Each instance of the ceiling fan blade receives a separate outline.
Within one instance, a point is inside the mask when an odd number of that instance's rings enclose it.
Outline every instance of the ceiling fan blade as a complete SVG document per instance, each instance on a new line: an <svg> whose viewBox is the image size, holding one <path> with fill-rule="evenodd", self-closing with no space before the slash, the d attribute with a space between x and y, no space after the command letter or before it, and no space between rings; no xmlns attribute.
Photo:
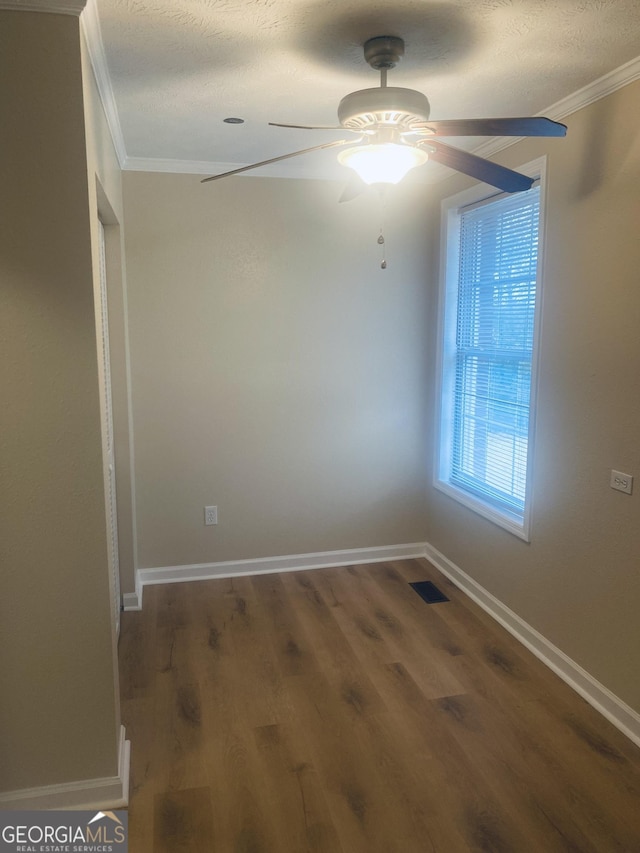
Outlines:
<svg viewBox="0 0 640 853"><path fill-rule="evenodd" d="M367 188L367 186L358 176L354 175L354 179L347 184L344 189L338 200L341 203L351 201L363 193Z"/></svg>
<svg viewBox="0 0 640 853"><path fill-rule="evenodd" d="M269 122L269 126L297 129L314 130L351 130L350 128L346 128L341 125L333 126L312 126L288 124ZM356 131L352 130L352 132L360 132Z"/></svg>
<svg viewBox="0 0 640 853"><path fill-rule="evenodd" d="M506 136L539 137L565 137L568 128L563 124L544 117L516 117L508 118L469 119L416 122L411 125L412 129L423 129L431 132L436 136Z"/></svg>
<svg viewBox="0 0 640 853"><path fill-rule="evenodd" d="M465 151L451 147L440 142L429 139L425 144L430 148L429 159L496 187L506 192L517 192L527 190L532 186L534 179L522 174Z"/></svg>
<svg viewBox="0 0 640 853"><path fill-rule="evenodd" d="M204 183L240 173L287 159L310 152L327 148L335 147L353 142L353 140L341 140L318 145L255 163L202 179L200 183Z"/></svg>

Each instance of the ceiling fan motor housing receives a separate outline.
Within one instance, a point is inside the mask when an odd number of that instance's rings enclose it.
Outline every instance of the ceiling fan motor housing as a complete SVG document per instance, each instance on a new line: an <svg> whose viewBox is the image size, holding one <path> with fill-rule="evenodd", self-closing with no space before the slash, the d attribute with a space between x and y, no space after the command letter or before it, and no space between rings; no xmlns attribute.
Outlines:
<svg viewBox="0 0 640 853"><path fill-rule="evenodd" d="M409 129L414 122L420 122L428 120L430 112L430 105L426 96L415 90L396 87L377 87L357 91L346 95L340 102L338 109L338 118L342 126L356 130L365 131L383 126L387 126L402 129Z"/></svg>

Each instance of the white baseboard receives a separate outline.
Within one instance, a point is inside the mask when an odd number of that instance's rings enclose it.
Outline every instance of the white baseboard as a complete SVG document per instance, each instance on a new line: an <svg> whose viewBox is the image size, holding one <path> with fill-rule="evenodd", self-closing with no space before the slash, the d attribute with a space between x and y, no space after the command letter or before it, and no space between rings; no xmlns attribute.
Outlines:
<svg viewBox="0 0 640 853"><path fill-rule="evenodd" d="M142 609L141 604L141 594L137 591L133 593L123 593L122 598L124 611L138 611Z"/></svg>
<svg viewBox="0 0 640 853"><path fill-rule="evenodd" d="M143 592L139 571L135 571L135 592L131 593L123 593L122 597L123 611L138 611L142 609L142 596Z"/></svg>
<svg viewBox="0 0 640 853"><path fill-rule="evenodd" d="M198 580L226 578L272 573L298 571L349 565L362 564L425 556L425 547L423 543L406 544L291 555L234 561L140 569L137 572L137 585L140 589L140 603L142 599L142 591L145 585L182 582Z"/></svg>
<svg viewBox="0 0 640 853"><path fill-rule="evenodd" d="M0 793L0 810L78 810L82 809L93 810L113 810L127 807L129 795L130 743L125 737L125 729L121 725L119 745L118 766L118 776L85 780L75 782Z"/></svg>
<svg viewBox="0 0 640 853"><path fill-rule="evenodd" d="M500 624L633 742L640 747L640 715L599 682L585 670L429 543L413 543L404 545L386 546L212 563L139 569L136 574L136 593L125 594L125 609L141 609L143 588L147 585L305 570L415 558L426 558Z"/></svg>
<svg viewBox="0 0 640 853"><path fill-rule="evenodd" d="M599 682L579 665L506 606L429 543L424 545L424 556L460 589L473 600L617 728L640 747L640 715Z"/></svg>

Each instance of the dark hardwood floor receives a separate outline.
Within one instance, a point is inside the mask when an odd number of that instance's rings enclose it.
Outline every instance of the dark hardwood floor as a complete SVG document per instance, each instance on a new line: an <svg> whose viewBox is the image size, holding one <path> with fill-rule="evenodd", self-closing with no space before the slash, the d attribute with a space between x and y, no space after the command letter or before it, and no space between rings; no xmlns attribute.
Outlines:
<svg viewBox="0 0 640 853"><path fill-rule="evenodd" d="M640 852L640 751L489 617L424 560L409 560L344 568L146 587L143 612L123 613L120 658L123 721L132 744L130 853L240 853L324 851L331 853L455 853L480 850L493 853ZM427 605L408 583L429 578L451 601Z"/></svg>

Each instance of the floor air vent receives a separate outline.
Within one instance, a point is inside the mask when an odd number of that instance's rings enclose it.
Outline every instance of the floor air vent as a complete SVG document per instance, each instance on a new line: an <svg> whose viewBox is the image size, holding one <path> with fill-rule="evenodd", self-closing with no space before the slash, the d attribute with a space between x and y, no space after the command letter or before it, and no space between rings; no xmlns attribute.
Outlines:
<svg viewBox="0 0 640 853"><path fill-rule="evenodd" d="M410 583L410 585L420 596L426 603L430 604L449 601L449 600L431 581L422 581L420 582Z"/></svg>

